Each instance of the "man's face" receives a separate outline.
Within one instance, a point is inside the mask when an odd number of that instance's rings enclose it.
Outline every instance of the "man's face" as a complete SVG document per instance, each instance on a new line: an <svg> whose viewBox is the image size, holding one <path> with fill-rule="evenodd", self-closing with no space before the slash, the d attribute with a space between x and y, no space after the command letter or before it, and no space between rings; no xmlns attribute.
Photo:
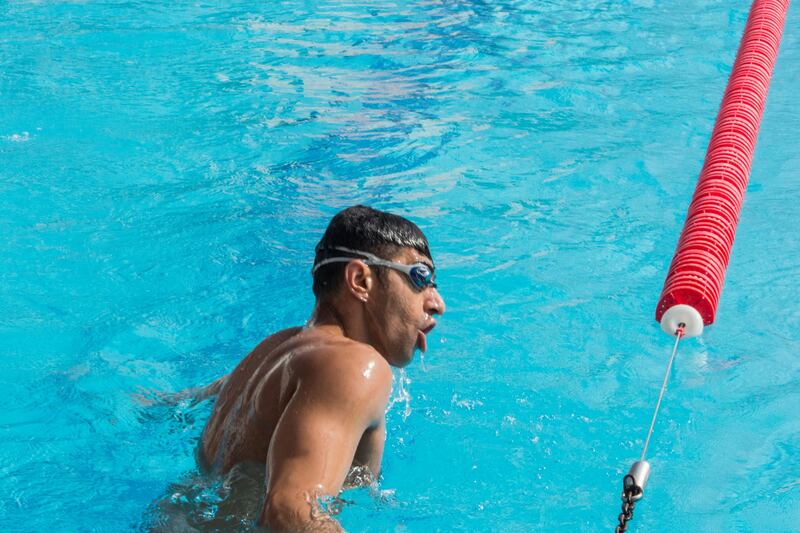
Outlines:
<svg viewBox="0 0 800 533"><path fill-rule="evenodd" d="M414 350L418 348L424 351L427 347L427 336L436 324L434 317L445 312L445 304L435 287L419 289L411 281L406 274L390 268L373 266L372 269L381 268L382 280L374 285L374 294L370 296L372 337L377 341L379 350L392 366L403 367L412 360ZM397 255L385 259L404 264L424 263L432 267L432 260L412 248L403 248Z"/></svg>

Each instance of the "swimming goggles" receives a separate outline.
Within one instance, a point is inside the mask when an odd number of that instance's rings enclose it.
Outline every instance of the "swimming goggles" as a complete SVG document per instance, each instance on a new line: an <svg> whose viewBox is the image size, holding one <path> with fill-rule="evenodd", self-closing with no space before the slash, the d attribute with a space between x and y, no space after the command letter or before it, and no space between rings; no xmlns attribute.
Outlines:
<svg viewBox="0 0 800 533"><path fill-rule="evenodd" d="M332 257L322 260L313 267L312 271L312 275L321 267L331 263L348 262L358 259L371 266L381 266L393 269L406 274L413 286L420 290L430 287L436 289L435 276L435 269L431 266L423 262L419 262L409 265L385 260L367 252L336 246L328 249L357 255L363 257Z"/></svg>

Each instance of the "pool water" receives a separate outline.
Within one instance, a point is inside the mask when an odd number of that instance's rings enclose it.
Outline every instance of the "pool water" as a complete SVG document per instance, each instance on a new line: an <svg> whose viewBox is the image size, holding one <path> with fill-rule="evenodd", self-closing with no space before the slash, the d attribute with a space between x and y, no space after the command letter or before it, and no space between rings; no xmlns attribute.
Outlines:
<svg viewBox="0 0 800 533"><path fill-rule="evenodd" d="M332 214L360 202L408 216L423 228L431 242L448 311L431 337L429 352L396 377L381 487L348 491L339 519L349 531L609 531L616 525L622 476L640 453L672 343L652 319L747 15L749 2L453 1L106 2L5 2L0 11L0 384L4 392L0 416L0 531L145 531L171 512L189 516L173 530L249 529L248 515L226 506L228 485L198 479L193 453L211 404L147 405L158 393L207 383L228 371L269 331L306 322L313 303L309 275L314 246ZM800 11L793 7L788 17L716 324L700 338L682 342L650 449L653 470L645 497L637 506L631 531L792 531L800 525L800 309L797 304L800 250L795 223L800 217L799 115L795 99L800 86Z"/></svg>

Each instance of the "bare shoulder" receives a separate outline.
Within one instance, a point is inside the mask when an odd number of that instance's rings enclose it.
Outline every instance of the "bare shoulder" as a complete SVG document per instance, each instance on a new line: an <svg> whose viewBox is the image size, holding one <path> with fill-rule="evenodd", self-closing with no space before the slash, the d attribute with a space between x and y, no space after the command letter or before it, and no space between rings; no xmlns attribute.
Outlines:
<svg viewBox="0 0 800 533"><path fill-rule="evenodd" d="M336 377L335 382L373 382L382 383L387 382L390 386L392 377L390 366L382 356L371 346L348 339L339 339L314 344L293 358L292 365L299 376L309 379L321 378L326 379Z"/></svg>
<svg viewBox="0 0 800 533"><path fill-rule="evenodd" d="M343 339L316 344L298 354L292 360L293 373L302 381L332 399L346 396L352 400L366 405L385 404L391 392L392 373L389 365L383 357L371 346L348 339Z"/></svg>
<svg viewBox="0 0 800 533"><path fill-rule="evenodd" d="M290 327L276 332L262 340L253 350L250 354L261 354L268 353L284 343L295 337L303 331L303 327Z"/></svg>
<svg viewBox="0 0 800 533"><path fill-rule="evenodd" d="M277 332L265 338L244 358L238 364L225 380L219 390L222 398L231 394L237 396L250 384L256 382L263 382L269 378L269 373L264 371L271 367L262 364L284 344L290 342L302 332L303 327L292 327Z"/></svg>

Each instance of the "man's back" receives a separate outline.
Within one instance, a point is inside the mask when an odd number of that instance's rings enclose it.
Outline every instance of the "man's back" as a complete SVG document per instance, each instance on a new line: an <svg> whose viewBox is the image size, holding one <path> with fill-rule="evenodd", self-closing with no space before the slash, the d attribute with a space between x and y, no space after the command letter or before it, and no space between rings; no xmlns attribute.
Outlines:
<svg viewBox="0 0 800 533"><path fill-rule="evenodd" d="M237 366L227 379L217 398L213 412L203 432L200 450L200 460L213 470L224 473L238 463L249 460L265 462L271 436L294 388L293 377L288 370L291 357L310 344L308 340L298 342L297 335L303 331L298 327L282 330L265 339L246 357Z"/></svg>

